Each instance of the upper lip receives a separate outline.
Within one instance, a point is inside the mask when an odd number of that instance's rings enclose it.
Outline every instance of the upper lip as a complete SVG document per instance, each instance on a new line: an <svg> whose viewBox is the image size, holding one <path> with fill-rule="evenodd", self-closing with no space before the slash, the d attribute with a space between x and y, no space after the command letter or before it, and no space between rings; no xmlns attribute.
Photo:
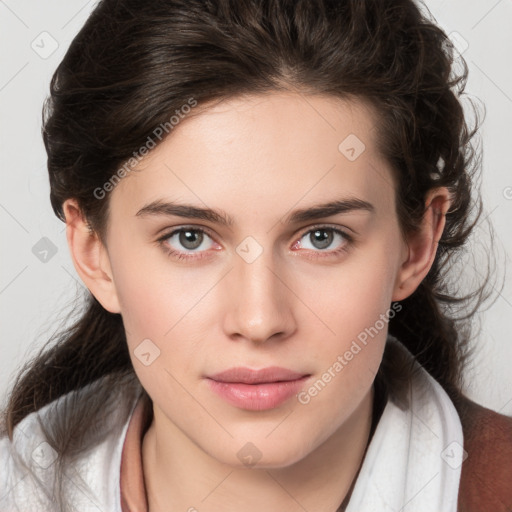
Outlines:
<svg viewBox="0 0 512 512"><path fill-rule="evenodd" d="M266 383L284 381L290 381L299 379L307 375L307 374L297 372L284 368L274 366L256 370L243 367L235 367L215 374L208 377L213 380L221 382L234 383L242 383L249 384Z"/></svg>

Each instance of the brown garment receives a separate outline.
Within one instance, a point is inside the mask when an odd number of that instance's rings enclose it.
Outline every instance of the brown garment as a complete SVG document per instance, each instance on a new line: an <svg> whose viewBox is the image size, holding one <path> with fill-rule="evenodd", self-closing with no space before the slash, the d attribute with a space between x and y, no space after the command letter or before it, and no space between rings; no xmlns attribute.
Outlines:
<svg viewBox="0 0 512 512"><path fill-rule="evenodd" d="M461 419L464 437L464 448L467 453L467 459L463 462L459 491L458 512L512 512L512 417L502 415L481 406L466 398L463 398L455 405Z"/></svg>
<svg viewBox="0 0 512 512"><path fill-rule="evenodd" d="M129 423L123 447L121 459L120 478L121 508L123 512L148 512L148 505L143 471L142 458L142 443L144 435L150 424L151 418L150 403L142 396L136 405Z"/></svg>
<svg viewBox="0 0 512 512"><path fill-rule="evenodd" d="M462 466L459 494L458 512L512 512L512 417L502 415L481 406L466 398L462 397L455 405L460 416L464 435L464 448L468 455ZM151 420L150 404L141 399L137 404L129 424L122 453L120 481L121 493L121 506L123 512L148 512L147 498L142 467L142 440Z"/></svg>

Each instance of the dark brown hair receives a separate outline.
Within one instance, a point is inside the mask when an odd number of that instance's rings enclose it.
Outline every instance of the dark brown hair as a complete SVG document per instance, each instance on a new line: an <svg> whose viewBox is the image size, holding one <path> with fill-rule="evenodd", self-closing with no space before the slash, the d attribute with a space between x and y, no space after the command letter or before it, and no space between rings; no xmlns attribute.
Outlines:
<svg viewBox="0 0 512 512"><path fill-rule="evenodd" d="M404 234L414 230L424 214L426 193L434 187L448 186L453 200L433 266L415 293L401 303L403 309L389 322L389 333L399 339L453 398L461 390L461 372L468 349L471 315L483 297L483 286L461 298L449 285L447 270L466 241L482 209L474 182L479 161L471 140L477 129L468 128L461 101L468 69L446 35L413 0L151 0L101 0L79 32L53 76L43 116L43 136L47 152L52 206L57 216L65 221L62 206L66 198L76 198L93 231L104 241L108 217L108 196L99 200L93 191L100 189L170 116L193 98L199 104L245 94L290 90L306 94L325 94L344 99L358 98L371 104L378 114L379 147L396 174L397 215ZM14 427L27 415L67 393L106 376L110 379L134 378L121 316L107 312L89 292L84 310L71 328L57 333L37 357L26 365L13 387L5 414L5 430L11 438ZM76 403L70 431L69 418L63 438L85 430L103 409ZM90 402L100 405L112 390L105 385L96 390ZM55 449L64 457L66 442L54 434ZM388 357L385 362L391 375L400 371ZM455 318L462 309L471 310L462 320Z"/></svg>

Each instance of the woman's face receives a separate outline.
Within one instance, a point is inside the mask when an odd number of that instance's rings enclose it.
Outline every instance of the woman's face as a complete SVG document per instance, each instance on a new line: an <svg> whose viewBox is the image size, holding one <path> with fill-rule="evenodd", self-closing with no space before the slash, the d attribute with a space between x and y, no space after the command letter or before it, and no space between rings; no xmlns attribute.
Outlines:
<svg viewBox="0 0 512 512"><path fill-rule="evenodd" d="M408 252L397 223L393 180L390 168L377 151L373 112L361 104L322 96L303 96L293 93L274 93L227 100L181 121L166 140L148 154L136 171L123 178L112 192L107 242L109 262L135 372L154 402L155 420L221 462L239 466L253 461L267 467L284 467L306 457L340 429L347 428L371 395L372 382L382 358L389 318L401 314L390 307L397 290L397 275ZM271 369L257 374L249 370Z"/></svg>

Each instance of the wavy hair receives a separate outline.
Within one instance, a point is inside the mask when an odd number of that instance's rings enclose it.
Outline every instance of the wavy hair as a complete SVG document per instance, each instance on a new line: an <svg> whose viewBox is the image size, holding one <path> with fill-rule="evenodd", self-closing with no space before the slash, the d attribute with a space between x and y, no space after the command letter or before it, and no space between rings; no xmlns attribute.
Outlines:
<svg viewBox="0 0 512 512"><path fill-rule="evenodd" d="M446 216L446 224L432 268L417 290L401 303L402 309L389 323L389 334L397 338L454 399L461 393L462 371L469 349L471 317L486 295L483 285L460 297L450 279L450 269L466 242L482 211L477 185L480 156L472 139L479 126L469 127L462 103L468 72L465 62L426 10L412 0L151 0L101 0L73 41L51 80L50 93L43 110L43 136L48 158L51 205L56 215L64 221L63 202L75 197L91 229L104 241L108 219L109 196L99 199L96 193L132 156L162 124L193 97L200 104L246 94L287 90L308 94L325 94L343 99L358 98L371 104L377 113L378 142L381 153L391 165L396 178L396 211L403 234L414 232L424 214L426 193L436 187L447 186L454 201ZM61 460L65 461L70 438L83 439L88 427L96 423L113 383L135 378L128 351L121 315L107 312L89 292L76 323L56 334L33 360L27 363L14 384L4 415L4 432L12 438L13 429L24 417L71 391L107 378L83 403L74 404L72 419L55 418L46 426ZM379 377L400 378L403 369L386 351Z"/></svg>

